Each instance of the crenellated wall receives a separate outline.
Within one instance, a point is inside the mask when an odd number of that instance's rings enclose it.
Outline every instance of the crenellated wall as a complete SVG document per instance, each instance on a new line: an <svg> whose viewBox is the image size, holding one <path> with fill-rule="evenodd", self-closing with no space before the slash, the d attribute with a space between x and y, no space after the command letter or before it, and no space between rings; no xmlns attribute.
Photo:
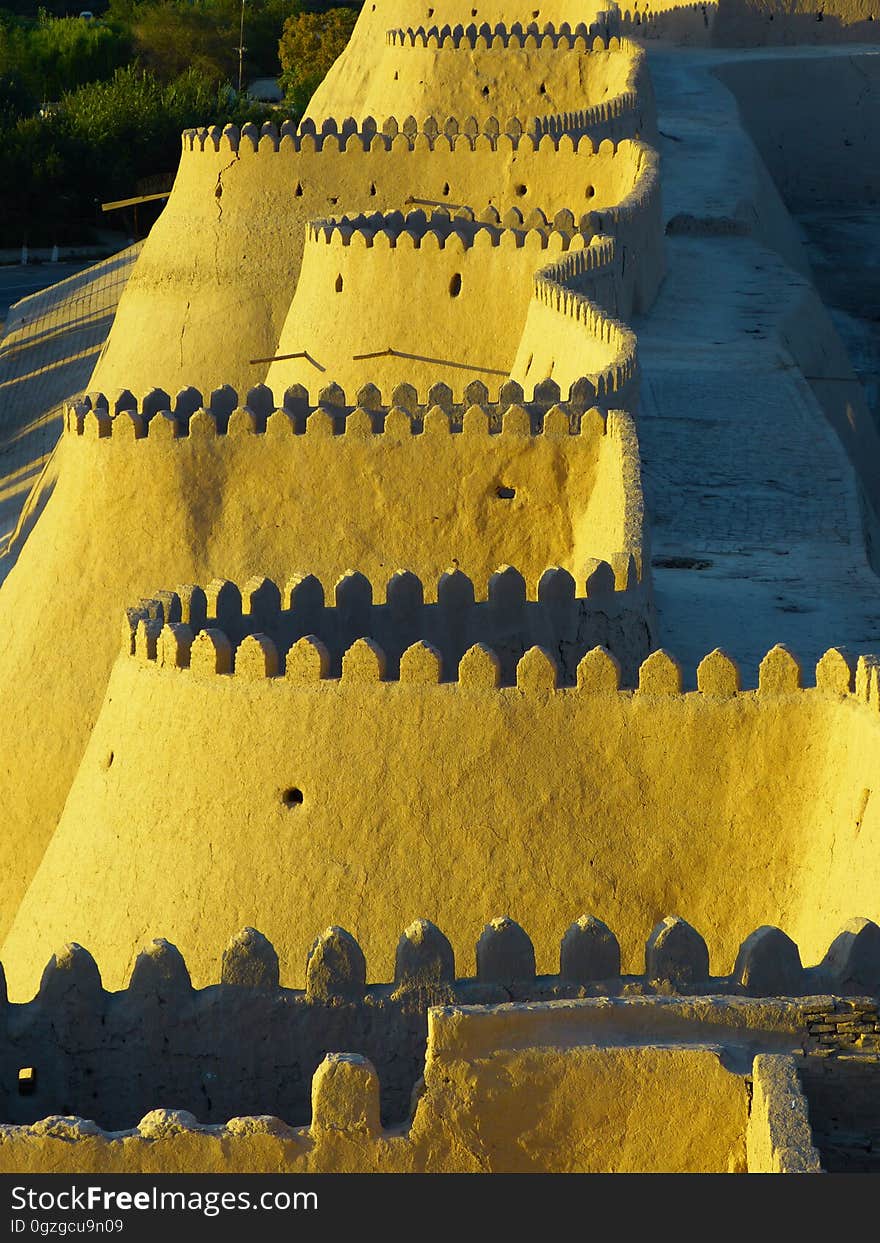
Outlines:
<svg viewBox="0 0 880 1243"><path fill-rule="evenodd" d="M310 226L298 286L266 382L278 392L293 383L308 383L320 367L350 392L371 377L385 390L405 381L424 394L433 379L447 383L459 399L468 382L482 380L494 400L509 376L531 391L536 382L553 377L567 396L574 381L587 376L595 390L625 405L625 387L636 372L634 334L610 328L607 317L584 292L560 298L575 264L557 264L535 270L566 251L582 255L576 270L588 274L594 300L604 295L614 307L620 294L613 242L595 237L585 252L583 235L525 225L520 211L511 208L501 223L456 220L443 213L410 213L410 217L380 215ZM540 302L559 317L556 349L544 347L529 367L520 361L537 331L523 326L534 318L531 302ZM431 310L423 316L412 315L412 300ZM377 298L376 290L390 290L388 298Z"/></svg>
<svg viewBox="0 0 880 1243"><path fill-rule="evenodd" d="M52 955L33 999L20 1005L0 1000L0 1125L32 1125L55 1114L90 1117L108 1131L129 1127L155 1107L187 1109L203 1124L217 1125L244 1114L273 1114L290 1126L309 1123L309 1084L327 1049L369 1058L379 1075L382 1120L387 1127L407 1121L424 1064L429 1020L434 1024L429 1056L463 1056L460 1007L465 1006L468 1054L483 1058L496 1049L529 1048L548 1023L606 1049L634 1043L711 1044L723 1049L726 1068L742 1075L758 1053L810 1055L817 1062L811 1029L854 1028L840 1051L869 1058L880 1048L880 1023L876 998L839 996L877 985L880 966L880 928L863 919L846 955L834 959L839 937L818 966L802 969L797 948L779 929L764 927L745 938L731 977L711 977L706 942L683 920L668 916L647 937L644 975L620 976L620 948L612 931L595 917L581 916L562 935L556 972L536 977L534 948L523 928L505 916L485 925L476 945L477 977L456 978L453 949L441 931L425 919L412 922L397 941L392 981L368 985L368 967L358 943L343 928L329 927L311 944L306 961L304 991L281 987L277 951L257 930L245 928L224 947L218 981L196 990L177 947L156 939L139 953L124 990L107 993L92 955L75 943ZM443 1006L439 1034L437 1012L429 1016L431 1006ZM822 1049L834 1060L839 1050Z"/></svg>
<svg viewBox="0 0 880 1243"><path fill-rule="evenodd" d="M394 122L352 133L334 123L323 134L260 132L254 126L186 134L180 167L168 205L153 228L126 289L89 387L108 391L123 386L144 391L159 384L172 391L188 382L206 390L223 382L244 390L264 378L288 334L283 330L297 289L308 221L341 210L355 213L414 206L466 208L479 214L488 203L502 215L514 205L524 218L539 210L546 221L565 210L578 224L586 216L588 232L611 231L638 255L645 226L657 230L649 205L658 195L656 162L640 142L602 143L596 152L589 137L523 135L523 123L506 123L513 136L486 121L488 134L457 120L449 137L436 122L409 136ZM644 252L645 288L654 290L663 259ZM336 312L333 286L312 309L332 319ZM338 378L336 358L318 359L327 379ZM643 205L648 209L628 214L624 204Z"/></svg>
<svg viewBox="0 0 880 1243"><path fill-rule="evenodd" d="M296 575L280 590L272 580L255 576L240 589L228 580L214 580L205 590L193 584L125 609L122 652L173 667L250 676L287 676L299 681L312 681L314 661L321 677L344 675L354 642L365 639L380 651L383 679L424 682L454 681L462 659L476 645L490 647L496 662L499 685L516 685L518 664L530 648L541 645L555 656L560 684L575 685L578 664L597 645L613 653L628 683L650 649L650 600L634 557L624 551L614 558L614 566L592 558L584 590L565 569L547 568L531 590L515 567L501 567L480 590L458 569L447 571L428 591L413 573L399 570L377 594L385 599L375 603L373 586L363 574L350 571L327 590L314 575Z"/></svg>
<svg viewBox="0 0 880 1243"><path fill-rule="evenodd" d="M128 976L139 940L162 931L179 945L199 982L210 968L206 934L222 941L244 924L259 923L293 968L315 926L344 921L379 968L399 927L419 913L445 929L464 967L486 910L504 910L532 931L539 969L545 971L565 905L547 895L578 894L571 918L590 905L621 930L624 969L631 969L637 951L627 936L673 909L703 931L720 974L728 970L749 927L784 925L809 955L818 955L855 906L875 918L880 807L870 793L880 736L875 666L862 660L855 695L848 661L832 650L819 664L816 689L800 689L798 664L781 648L763 661L759 690L741 691L736 666L716 652L699 665L696 692L681 693L680 671L664 653L653 653L641 667L637 691L618 691L615 663L599 650L580 662L577 687L558 689L555 662L535 648L519 661L515 686L498 687L498 663L484 647L472 648L460 662L457 682L438 683L437 662L422 647L402 658L400 681L385 681L378 646L360 639L343 659L341 679L328 678L314 646L301 640L296 664L280 677L260 643L248 638L248 668L224 677L209 627L193 668L162 641L164 665L151 658L146 624L142 649L117 660L101 712L57 828L2 951L16 995L28 992L53 946L72 936L94 948L112 987Z"/></svg>
<svg viewBox="0 0 880 1243"><path fill-rule="evenodd" d="M333 93L333 115L373 116L444 113L453 104L458 116L526 118L539 129L560 121L560 132L588 133L593 139L646 137L653 132L652 98L644 51L629 40L588 35L586 27L531 33L515 22L513 28L439 27L430 23L418 27L386 31L384 47L378 45L369 61L349 57L345 74L340 76ZM320 87L306 115L320 123L328 96Z"/></svg>
<svg viewBox="0 0 880 1243"><path fill-rule="evenodd" d="M155 390L138 403L129 392L109 400L96 395L70 416L70 428L55 453L59 480L0 597L0 676L6 685L28 683L28 696L14 697L0 722L0 741L10 773L28 774L5 787L6 828L0 848L5 878L2 896L3 928L8 927L57 821L102 701L118 642L116 625L106 623L150 589L222 576L244 583L257 570L282 584L293 572L312 573L328 586L356 568L380 589L402 567L431 587L451 567L472 578L481 591L497 567L514 564L532 586L551 564L567 569L584 584L590 557L614 563L622 552L642 565L640 480L628 415L604 416L581 405L553 405L560 393L552 383L542 389L552 404L462 409L441 384L430 389L434 407L421 407L413 390L400 387L386 397L413 404L413 418L402 408L383 409L378 388L367 385L357 396L369 405L350 412L343 393L327 389L328 407L313 412L305 392L288 392L278 411L268 389L252 389L244 409L228 387L206 397L187 388L173 401ZM56 646L54 636L69 626L75 616L73 645ZM598 477L612 471L618 478L596 490ZM651 617L641 599L632 620ZM513 385L505 395L523 397Z"/></svg>

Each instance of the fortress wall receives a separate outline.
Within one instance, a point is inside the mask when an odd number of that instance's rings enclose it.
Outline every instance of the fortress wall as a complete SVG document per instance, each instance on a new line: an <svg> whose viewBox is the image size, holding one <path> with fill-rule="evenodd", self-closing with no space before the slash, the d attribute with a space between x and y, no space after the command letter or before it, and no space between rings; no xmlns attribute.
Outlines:
<svg viewBox="0 0 880 1243"><path fill-rule="evenodd" d="M547 253L560 252L564 240L558 233L544 239L534 231L523 240L512 231L483 228L468 237L455 232L443 239L430 232L420 238L403 231L393 240L383 230L370 237L357 230L347 239L336 230L328 243L322 233L307 240L298 287L279 339L278 356L305 350L309 357L278 361L269 368L266 382L276 391L313 380L316 362L349 392L371 379L386 390L401 382L411 383L422 393L438 378L460 395L466 383L479 378L495 395L510 372L530 296L534 271L542 259L542 241L548 248ZM390 348L395 355L381 357Z"/></svg>
<svg viewBox="0 0 880 1243"><path fill-rule="evenodd" d="M572 31L580 25L586 26L588 38L617 34L615 16L603 10L572 7L563 0L550 0L536 9L520 10L495 0L485 3L468 4L466 0L448 0L434 5L411 2L402 5L386 0L371 0L362 7L349 43L318 87L309 104L308 115L316 118L335 114L338 100L349 97L348 78L360 83L366 78L362 65L375 65L377 53L384 45L389 31L437 27L502 27L508 29L515 25L560 28L565 22Z"/></svg>
<svg viewBox="0 0 880 1243"><path fill-rule="evenodd" d="M317 211L326 210L328 185L319 190L317 177L310 179L309 197L293 198L298 159L291 154L255 155L244 149L183 153L169 201L150 232L122 296L111 331L94 370L90 386L110 390L127 386L144 390L163 383L173 391L190 382L207 388L227 381L245 389L263 376L250 362L251 358L271 356L297 280L305 220Z"/></svg>
<svg viewBox="0 0 880 1243"><path fill-rule="evenodd" d="M211 972L212 949L244 924L258 923L278 948L284 979L293 984L313 928L343 919L385 979L392 972L388 952L400 928L418 913L444 928L465 971L472 971L471 948L488 911L505 911L531 931L539 970L552 969L559 924L590 908L620 931L624 970L640 966L642 930L673 909L704 933L715 972L728 971L743 935L761 923L792 930L807 956L819 957L839 924L841 906L876 916L877 819L866 813L859 832L859 886L854 892L842 816L867 783L847 759L858 720L862 763L877 751L879 722L874 707L841 692L852 674L833 652L818 666L822 689L795 691L797 669L779 649L764 663L764 693L733 693L736 671L717 653L700 666L697 693L675 694L679 676L661 653L645 662L638 693L611 693L604 662L588 657L579 689L555 690L547 662L534 651L521 662L517 687L496 690L485 657L472 657L458 684L377 683L377 660L362 644L341 681L207 675L123 656L114 668L103 708L56 830L2 951L14 993L28 995L53 947L72 937L91 946L111 988L128 978L136 946L159 931L180 946L198 983ZM836 898L804 884L814 857L820 869L834 839ZM433 758L455 756L456 781ZM284 792L300 789L303 802L287 805Z"/></svg>
<svg viewBox="0 0 880 1243"><path fill-rule="evenodd" d="M678 0L654 0L643 4L626 2L620 6L619 21L620 31L642 41L659 40L675 43L684 46L710 46L713 41L713 29L718 17L718 4L713 0L697 3L689 2L683 3Z"/></svg>
<svg viewBox="0 0 880 1243"><path fill-rule="evenodd" d="M397 31L395 40L375 49L370 61L350 61L350 68L331 97L320 89L306 114L320 124L326 114L316 110L323 103L334 116L349 115L356 117L448 115L523 119L570 113L585 114L580 124L582 132L598 132L614 115L616 130L602 129L599 137L632 137L645 126L639 93L645 84L645 53L627 40L609 50L570 51L548 45L526 50L508 36L493 36L490 48L454 47L451 35L443 37L423 31Z"/></svg>
<svg viewBox="0 0 880 1243"><path fill-rule="evenodd" d="M108 438L96 438L97 419L91 415L85 435L66 434L57 449L58 482L0 596L0 669L9 687L28 682L28 699L12 696L0 723L0 740L6 764L3 923L7 927L57 821L103 695L118 643L115 617L147 589L223 575L244 583L256 569L284 583L293 571L313 572L329 584L351 568L360 568L378 588L399 568L409 568L430 585L454 562L482 588L498 565L514 563L533 585L551 562L570 568L583 583L586 555L609 560L623 549L623 515L605 509L591 550L581 517L594 482L603 419L593 415L580 436L531 436L525 410L508 417L508 432L489 436L486 414L470 416L467 433L450 435L448 419L440 410L420 436L398 430L372 436L367 412L338 438L327 415L310 415L306 434L296 436L286 414L273 415L269 432L256 435L250 414L233 418L231 435L218 436L210 415L191 421L189 437L174 439L174 420L158 414L143 441L126 413ZM346 514L346 521L315 521L315 514ZM75 637L59 648L55 637L63 632ZM501 485L514 490L513 498L497 496Z"/></svg>
<svg viewBox="0 0 880 1243"><path fill-rule="evenodd" d="M597 263L589 251L573 252L540 270L535 280L532 299L511 372L513 378L525 385L533 384L537 378L552 378L564 392L569 392L579 376L588 377L597 393L607 396L613 393L616 404L629 405L635 399L636 339L632 332L603 313L599 308L616 307L619 297L621 263L617 260L616 247L607 247L604 253L594 245Z"/></svg>
<svg viewBox="0 0 880 1243"><path fill-rule="evenodd" d="M728 62L713 71L734 95L745 124L762 158L756 160L760 235L795 267L813 280L808 261L781 199L794 209L839 202L842 210L876 200L880 191L874 155L874 122L880 115L880 73L876 56L834 57ZM880 505L880 438L860 383L827 309L811 284L806 286L783 325L782 340L804 376L850 459L865 501L863 513L869 555L876 564ZM847 149L847 160L839 160L841 144Z"/></svg>
<svg viewBox="0 0 880 1243"><path fill-rule="evenodd" d="M122 646L126 653L178 667L195 667L207 657L212 672L300 677L302 661L318 661L323 676L339 677L357 640L366 639L382 651L385 679L455 681L463 657L476 644L491 646L501 685L516 685L518 662L536 644L553 653L561 685L575 685L578 665L587 652L600 646L612 653L626 684L634 683L638 666L650 650L653 621L648 586L639 582L635 557L621 552L609 563L593 559L586 563L587 583L579 585L565 569L548 567L532 587L513 566L504 566L478 587L457 568L442 575L438 583L425 585L409 571L397 571L377 593L386 602L373 603L374 587L361 572L351 572L325 587L314 575L295 575L282 589L264 577L253 577L241 589L227 580L215 579L205 590L191 585L125 609Z"/></svg>
<svg viewBox="0 0 880 1243"><path fill-rule="evenodd" d="M370 378L386 391L399 383L410 383L423 395L437 378L448 384L459 400L465 386L476 378L486 384L493 401L509 374L530 391L538 381L552 376L567 395L575 380L587 375L603 397L623 387L615 381L617 369L627 367L627 354L634 355L633 336L610 332L583 299L567 299L570 314L562 318L556 305L556 342L539 339L533 368L515 366L536 329L520 340L532 296L535 268L569 247L583 247L583 237L451 222L436 231L426 228L398 231L395 237L377 226L313 230L305 249L299 285L277 347L279 359L269 369L266 382L277 392L294 383L310 383L319 366L351 393ZM614 300L617 290L612 276L607 293ZM413 316L413 300L424 308L424 314Z"/></svg>
<svg viewBox="0 0 880 1243"><path fill-rule="evenodd" d="M551 220L561 210L571 211L576 221L593 210L606 213L611 228L617 218L610 210L637 186L646 151L639 143L606 144L596 155L587 136L575 144L545 136L538 151L530 138L437 138L433 152L428 138L370 136L352 136L304 137L296 151L293 137L263 137L256 152L249 135L241 141L232 126L225 136L187 139L171 198L147 240L122 297L113 326L90 381L90 388L145 391L159 384L172 392L188 383L206 390L224 382L244 390L265 377L297 286L307 221L333 212L389 210L412 204L495 206L503 213L514 203L525 217L537 207ZM627 220L622 234L641 225Z"/></svg>
<svg viewBox="0 0 880 1243"><path fill-rule="evenodd" d="M712 41L717 46L751 46L805 44L876 43L880 37L880 5L877 0L830 0L820 3L815 0L719 0L712 27Z"/></svg>

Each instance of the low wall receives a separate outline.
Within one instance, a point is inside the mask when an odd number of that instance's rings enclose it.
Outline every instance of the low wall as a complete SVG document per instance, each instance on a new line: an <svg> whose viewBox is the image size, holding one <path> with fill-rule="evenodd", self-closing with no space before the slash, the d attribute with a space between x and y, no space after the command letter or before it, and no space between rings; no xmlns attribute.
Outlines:
<svg viewBox="0 0 880 1243"><path fill-rule="evenodd" d="M760 1054L755 1058L752 1075L753 1091L747 1134L748 1172L753 1173L820 1173L821 1169L819 1154L813 1145L808 1106L798 1075L799 1058L789 1055Z"/></svg>
<svg viewBox="0 0 880 1243"><path fill-rule="evenodd" d="M410 1124L383 1132L379 1117L379 1082L371 1063L356 1054L330 1054L312 1077L312 1120L309 1128L294 1128L272 1116L236 1118L224 1125L202 1126L187 1112L156 1108L131 1130L109 1133L80 1118L50 1117L32 1126L0 1127L0 1168L5 1172L146 1172L151 1170L204 1172L265 1171L461 1172L744 1171L748 1099L744 1078L723 1069L717 1047L696 1045L679 1047L641 1046L600 1048L581 1042L569 1014L543 1013L531 1047L496 1046L488 1057L471 1046L470 1021L481 1012L448 1008L431 1010L424 1079Z"/></svg>

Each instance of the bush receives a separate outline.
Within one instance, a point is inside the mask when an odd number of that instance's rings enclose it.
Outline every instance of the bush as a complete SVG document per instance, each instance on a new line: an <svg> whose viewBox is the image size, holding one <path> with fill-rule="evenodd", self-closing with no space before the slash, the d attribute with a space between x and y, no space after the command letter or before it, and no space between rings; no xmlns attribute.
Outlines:
<svg viewBox="0 0 880 1243"><path fill-rule="evenodd" d="M43 13L37 23L30 25L6 23L0 30L0 74L16 76L32 98L40 102L59 100L63 94L87 83L108 77L131 57L131 43L127 33L103 23L82 21L78 18L54 18Z"/></svg>

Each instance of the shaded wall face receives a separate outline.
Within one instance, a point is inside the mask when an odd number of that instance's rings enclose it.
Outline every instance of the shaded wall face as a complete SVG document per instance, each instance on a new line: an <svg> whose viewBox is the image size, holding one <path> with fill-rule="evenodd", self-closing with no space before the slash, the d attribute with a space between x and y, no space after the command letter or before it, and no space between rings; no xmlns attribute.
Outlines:
<svg viewBox="0 0 880 1243"><path fill-rule="evenodd" d="M723 65L714 71L735 96L744 121L787 206L794 210L836 203L847 208L880 200L880 162L877 158L877 130L880 123L880 56L857 55L779 60L763 59Z"/></svg>
<svg viewBox="0 0 880 1243"><path fill-rule="evenodd" d="M3 949L13 993L28 995L54 947L73 937L91 949L110 988L126 981L138 942L159 934L179 945L198 984L211 978L219 946L243 925L257 925L278 948L284 981L294 983L316 928L340 922L357 936L380 979L391 976L390 954L401 929L414 917L428 917L451 936L461 971L472 972L472 947L486 920L505 911L530 930L541 971L554 970L560 929L588 909L619 931L625 969L640 969L645 932L672 910L702 930L717 974L729 971L740 943L757 925L776 924L797 936L807 961L822 954L840 925L839 913L803 887L804 859L820 855L834 831L839 765L850 735L851 704L813 691L769 699L746 693L724 701L709 696L593 695L579 692L469 691L458 684L422 687L326 682L298 690L281 678L256 682L145 667L126 657L117 664L101 715L57 830ZM871 716L865 755L876 750L878 721ZM203 834L180 829L204 823L205 806L216 809ZM282 797L293 786L304 798L292 809ZM838 901L851 913L854 899L848 882ZM863 842L878 831L865 820Z"/></svg>
<svg viewBox="0 0 880 1243"><path fill-rule="evenodd" d="M878 12L875 0L831 0L820 5L811 0L721 0L712 21L712 43L717 46L751 46L804 44L871 43L878 40Z"/></svg>

